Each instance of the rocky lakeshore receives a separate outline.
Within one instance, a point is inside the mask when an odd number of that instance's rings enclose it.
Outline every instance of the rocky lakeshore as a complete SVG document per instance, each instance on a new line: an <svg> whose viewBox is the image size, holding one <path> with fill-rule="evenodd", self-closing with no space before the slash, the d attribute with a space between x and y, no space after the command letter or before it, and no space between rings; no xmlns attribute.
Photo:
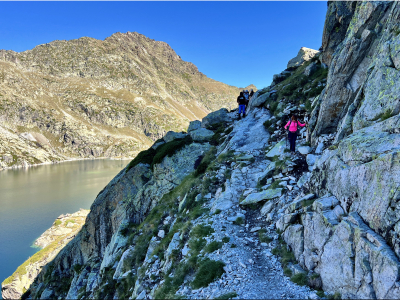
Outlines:
<svg viewBox="0 0 400 300"><path fill-rule="evenodd" d="M34 245L42 249L31 257L23 264L8 278L2 283L2 295L4 299L19 299L22 295L29 287L45 265L52 261L57 254L75 237L85 223L89 210L80 209L78 212L71 214L60 215L55 221L51 227L47 230L35 241Z"/></svg>

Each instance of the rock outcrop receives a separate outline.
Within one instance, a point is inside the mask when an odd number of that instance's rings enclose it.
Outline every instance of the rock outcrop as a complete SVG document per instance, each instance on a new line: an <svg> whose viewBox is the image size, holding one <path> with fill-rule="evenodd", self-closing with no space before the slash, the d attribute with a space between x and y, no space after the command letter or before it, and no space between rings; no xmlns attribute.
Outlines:
<svg viewBox="0 0 400 300"><path fill-rule="evenodd" d="M400 14L400 5L396 2L373 2L341 3L331 2L329 6L323 40L337 47L321 55L330 64L326 89L320 95L311 117L313 129L310 139L322 155L315 160L312 173L307 183L308 190L320 196L308 210L293 211L287 210L288 214L298 213L299 224L289 225L284 233L285 239L292 248L302 267L320 274L324 290L331 293L338 292L345 298L396 299L400 297L399 269L398 224L400 214L397 207L399 182L399 125L398 80L399 72L395 62L400 54L396 51L399 39L398 21ZM336 17L341 18L346 29L344 34L329 29L327 24L332 22L330 14L338 10Z"/></svg>
<svg viewBox="0 0 400 300"><path fill-rule="evenodd" d="M319 51L317 50L312 49L304 47L302 47L299 51L296 57L295 57L288 62L287 66L288 70L290 68L301 66L304 62L311 60L315 55L319 53Z"/></svg>

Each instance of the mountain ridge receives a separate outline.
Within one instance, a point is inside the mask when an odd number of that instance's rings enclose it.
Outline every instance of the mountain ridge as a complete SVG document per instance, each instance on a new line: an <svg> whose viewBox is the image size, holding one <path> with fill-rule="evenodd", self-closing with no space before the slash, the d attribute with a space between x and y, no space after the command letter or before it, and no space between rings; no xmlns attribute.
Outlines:
<svg viewBox="0 0 400 300"><path fill-rule="evenodd" d="M187 129L189 121L203 118L208 112L224 107L231 108L236 105L235 100L239 91L238 88L210 79L198 70L194 64L183 61L167 43L153 40L138 33L116 33L102 40L87 37L71 40L58 40L39 45L30 50L19 52L8 50L0 50L0 117L3 134L0 138L3 142L3 146L0 150L0 168L62 161L75 158L114 157L132 157L170 130L181 131ZM41 134L41 139L28 140L22 136Z"/></svg>

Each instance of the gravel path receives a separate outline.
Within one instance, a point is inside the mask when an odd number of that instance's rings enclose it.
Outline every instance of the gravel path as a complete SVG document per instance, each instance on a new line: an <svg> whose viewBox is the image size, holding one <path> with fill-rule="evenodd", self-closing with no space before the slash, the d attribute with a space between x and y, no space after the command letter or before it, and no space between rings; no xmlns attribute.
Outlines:
<svg viewBox="0 0 400 300"><path fill-rule="evenodd" d="M234 138L229 142L230 148L243 155L250 155L254 157L254 161L245 166L223 165L217 177L223 179L223 171L227 168L232 170L231 184L222 190L228 189L233 206L226 210L222 209L220 213L198 219L196 223L211 223L215 231L211 236L206 238L208 242L221 241L225 237L230 237L229 242L225 243L222 248L210 254L203 255L211 259L225 262L225 272L220 279L203 288L196 290L191 289L188 280L176 293L190 299L213 299L230 293L231 298L234 293L238 299L313 299L318 298L313 290L306 286L300 286L292 282L288 277L283 274L283 269L278 257L274 256L271 251L277 244L278 235L275 230L275 223L284 206L294 200L301 191L296 187L292 191L286 190L285 195L275 202L274 212L275 216L272 220L265 216L261 216L260 208L252 209L246 206L245 210L238 205L240 196L247 191L254 192L258 178L258 174L264 170L266 161L264 151L254 150L248 151L239 143L233 143ZM286 154L295 165L290 173L297 180L308 170L305 157L299 154L292 156ZM259 229L266 229L266 235L274 239L269 244L259 242L258 232ZM240 216L246 221L241 225L236 225L232 222ZM215 200L212 196L206 207L211 209L215 204ZM284 135L284 129L276 132L279 141ZM249 120L249 124L254 126L254 120ZM254 143L250 139L249 143Z"/></svg>

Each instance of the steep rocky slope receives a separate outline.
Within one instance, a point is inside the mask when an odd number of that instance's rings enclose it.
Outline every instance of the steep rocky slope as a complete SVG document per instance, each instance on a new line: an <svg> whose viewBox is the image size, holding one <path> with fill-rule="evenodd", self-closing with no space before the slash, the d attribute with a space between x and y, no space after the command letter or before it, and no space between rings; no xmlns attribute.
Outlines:
<svg viewBox="0 0 400 300"><path fill-rule="evenodd" d="M399 80L400 2L329 2L321 52L308 57L301 50L295 61L300 63L274 76L271 86L258 91L251 101L247 117L239 121L237 112L216 111L199 121L192 122L187 133L169 133L146 151L142 152L98 195L82 230L36 278L24 297L39 298L128 298L135 299L174 298L321 298L392 299L400 299L399 197L400 159ZM309 127L301 131L296 155L291 155L286 149L285 132L282 127L293 112L309 122ZM9 289L4 285L3 294Z"/></svg>
<svg viewBox="0 0 400 300"><path fill-rule="evenodd" d="M56 41L38 46L31 50L19 53L0 49L0 169L10 166L22 166L45 162L58 161L72 158L133 156L170 130L180 131L186 129L189 121L204 117L210 111L225 107L230 109L234 104L239 89L208 78L191 63L183 61L166 43L152 40L140 34L128 32L114 34L103 41L86 37L69 41Z"/></svg>

